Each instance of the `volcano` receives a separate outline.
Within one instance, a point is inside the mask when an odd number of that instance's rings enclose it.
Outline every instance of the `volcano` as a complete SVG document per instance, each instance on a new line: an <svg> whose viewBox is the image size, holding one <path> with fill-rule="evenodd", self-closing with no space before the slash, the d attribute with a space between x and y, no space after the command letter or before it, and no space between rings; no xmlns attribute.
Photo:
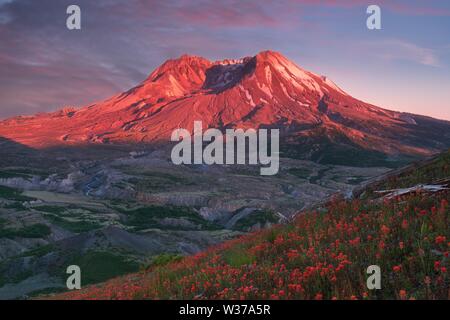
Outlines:
<svg viewBox="0 0 450 320"><path fill-rule="evenodd" d="M168 60L150 74L148 78L134 88L101 102L80 108L64 108L56 112L11 118L0 122L0 137L37 149L64 145L99 144L153 144L168 143L173 130L179 128L191 130L195 121L202 120L204 128L279 128L282 138L282 150L285 156L345 164L356 159L367 164L373 161L392 159L404 156L425 156L450 147L450 122L417 115L392 111L369 104L354 98L342 90L329 78L304 70L279 53L271 51L263 51L254 56L235 60L226 60L213 62L201 57L184 55L176 59Z"/></svg>

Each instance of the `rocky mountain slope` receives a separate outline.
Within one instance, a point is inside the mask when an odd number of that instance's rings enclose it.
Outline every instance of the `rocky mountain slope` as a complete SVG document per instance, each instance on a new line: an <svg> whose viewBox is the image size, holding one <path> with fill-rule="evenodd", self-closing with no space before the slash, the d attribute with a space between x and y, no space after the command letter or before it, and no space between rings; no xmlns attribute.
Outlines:
<svg viewBox="0 0 450 320"><path fill-rule="evenodd" d="M92 143L110 144L127 143L167 143L173 130L177 128L192 129L195 120L203 120L203 127L228 128L253 128L268 127L281 129L283 140L283 152L291 157L344 164L350 158L358 157L367 162L403 155L424 155L436 152L450 146L450 122L425 117L386 110L353 98L326 77L304 70L279 53L265 50L254 56L241 59L212 62L200 57L184 55L177 59L169 60L153 71L147 79L137 86L105 101L78 109L66 108L53 113L16 117L0 122L0 137L34 148L41 148Z"/></svg>

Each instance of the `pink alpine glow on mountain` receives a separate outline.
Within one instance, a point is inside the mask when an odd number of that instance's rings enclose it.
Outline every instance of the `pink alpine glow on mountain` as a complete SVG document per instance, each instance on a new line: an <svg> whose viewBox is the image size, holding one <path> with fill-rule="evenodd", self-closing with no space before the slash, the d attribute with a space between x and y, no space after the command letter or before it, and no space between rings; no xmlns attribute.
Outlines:
<svg viewBox="0 0 450 320"><path fill-rule="evenodd" d="M437 132L442 127L448 135L450 124L446 121L386 110L353 98L326 77L304 70L279 53L265 50L253 57L213 62L201 57L184 55L177 59L169 60L152 72L148 78L136 87L102 102L78 109L66 108L56 112L29 116L20 116L0 122L0 136L34 148L91 143L163 143L169 141L173 130L179 128L192 129L194 121L203 120L203 127L226 128L258 128L263 127L280 128L283 137L288 140L312 141L319 135L332 141L343 138L350 142L363 148L387 153L428 154L444 147L446 138Z"/></svg>

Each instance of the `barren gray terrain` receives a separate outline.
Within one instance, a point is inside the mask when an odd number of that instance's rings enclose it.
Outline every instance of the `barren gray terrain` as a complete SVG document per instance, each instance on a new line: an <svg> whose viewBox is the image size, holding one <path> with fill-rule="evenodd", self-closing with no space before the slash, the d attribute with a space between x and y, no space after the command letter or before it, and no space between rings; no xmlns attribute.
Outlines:
<svg viewBox="0 0 450 320"><path fill-rule="evenodd" d="M173 165L164 151L138 151L113 154L106 157L89 157L85 160L53 155L51 166L41 159L33 165L16 161L7 163L0 168L0 299L24 298L40 293L64 290L67 265L76 264L83 270L82 284L95 283L126 273L149 267L160 259L175 259L180 255L193 254L213 245L248 232L287 221L302 209L312 206L338 192L345 194L368 179L386 172L386 168L364 168L317 164L311 161L282 158L279 173L274 176L260 176L258 166L198 166Z"/></svg>

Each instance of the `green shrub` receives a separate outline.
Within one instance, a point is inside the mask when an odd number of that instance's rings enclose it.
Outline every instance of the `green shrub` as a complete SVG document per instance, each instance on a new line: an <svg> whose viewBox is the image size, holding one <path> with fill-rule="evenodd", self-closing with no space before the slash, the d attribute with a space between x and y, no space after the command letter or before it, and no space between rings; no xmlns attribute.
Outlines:
<svg viewBox="0 0 450 320"><path fill-rule="evenodd" d="M73 257L67 262L67 265L76 265L80 267L81 271L82 286L89 284L102 282L114 277L129 273L138 271L140 267L138 263L123 256L109 252L97 251L88 251L86 254ZM68 276L64 273L67 270L63 270L63 277Z"/></svg>
<svg viewBox="0 0 450 320"><path fill-rule="evenodd" d="M126 219L122 222L126 225L134 227L135 230L142 230L150 228L179 229L181 227L174 227L161 225L159 221L165 218L185 219L194 224L201 227L204 230L215 230L220 229L220 227L202 218L196 211L189 207L173 206L158 206L149 206L128 211L122 211L122 213L126 214Z"/></svg>
<svg viewBox="0 0 450 320"><path fill-rule="evenodd" d="M75 233L80 233L87 232L89 231L98 229L102 227L102 225L98 223L90 221L83 220L75 221L70 221L64 218L57 216L53 214L49 214L45 216L47 220L62 228Z"/></svg>
<svg viewBox="0 0 450 320"><path fill-rule="evenodd" d="M249 265L253 263L256 259L253 255L249 254L246 250L242 250L238 247L236 248L230 249L224 252L223 254L223 258L226 263L232 267L238 268L244 265Z"/></svg>
<svg viewBox="0 0 450 320"><path fill-rule="evenodd" d="M0 225L0 238L13 238L17 237L24 238L43 238L51 234L51 229L47 225L43 224L33 224L19 229L7 228L2 228Z"/></svg>
<svg viewBox="0 0 450 320"><path fill-rule="evenodd" d="M249 231L250 228L258 223L262 225L266 224L267 222L272 223L277 223L278 219L273 212L269 210L262 209L260 210L256 210L251 213L243 218L239 219L235 224L233 229L240 231L245 231L243 232Z"/></svg>
<svg viewBox="0 0 450 320"><path fill-rule="evenodd" d="M20 190L17 189L4 186L0 186L0 198L9 199L7 200L24 201L31 201L36 199L22 195Z"/></svg>
<svg viewBox="0 0 450 320"><path fill-rule="evenodd" d="M179 261L184 257L178 254L166 253L164 253L153 257L151 261L151 266L163 266L173 262Z"/></svg>

